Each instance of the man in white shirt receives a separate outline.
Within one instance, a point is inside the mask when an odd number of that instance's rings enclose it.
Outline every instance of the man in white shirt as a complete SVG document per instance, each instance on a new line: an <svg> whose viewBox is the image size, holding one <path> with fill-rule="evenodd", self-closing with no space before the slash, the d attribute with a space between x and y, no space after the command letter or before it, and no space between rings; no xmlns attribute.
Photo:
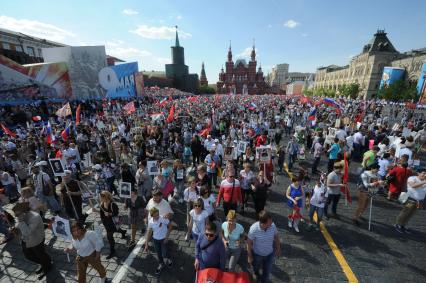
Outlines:
<svg viewBox="0 0 426 283"><path fill-rule="evenodd" d="M148 203L146 207L146 215L148 216L148 220L151 220L151 215L150 217L149 211L154 207L158 209L159 211L160 216L169 219L171 219L173 215L173 210L172 210L170 205L167 201L162 198L162 192L158 189L157 189L153 191L153 196Z"/></svg>
<svg viewBox="0 0 426 283"><path fill-rule="evenodd" d="M98 239L96 232L92 231L88 231L79 224L76 223L71 226L72 240L72 244L64 250L67 254L73 251L76 251L78 256L76 257L77 267L77 272L78 282L86 282L86 274L87 268L89 264L98 272L101 278L100 282L103 283L107 282L106 276L106 272L105 268L102 264L100 259L102 244Z"/></svg>
<svg viewBox="0 0 426 283"><path fill-rule="evenodd" d="M419 210L422 206L426 195L426 171L422 171L418 176L412 176L408 178L407 183L407 189L408 199L404 205L402 210L396 219L395 229L400 233L405 233L410 234L410 231L406 227L408 222L415 213L418 208Z"/></svg>

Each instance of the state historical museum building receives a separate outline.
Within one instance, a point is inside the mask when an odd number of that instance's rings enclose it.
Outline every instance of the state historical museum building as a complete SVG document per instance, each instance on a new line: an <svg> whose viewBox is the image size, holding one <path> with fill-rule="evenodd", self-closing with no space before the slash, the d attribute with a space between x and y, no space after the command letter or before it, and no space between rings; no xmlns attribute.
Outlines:
<svg viewBox="0 0 426 283"><path fill-rule="evenodd" d="M232 58L231 46L229 47L228 54L228 59L226 63L226 72L222 67L217 84L217 93L224 94L250 94L248 95L263 94L266 92L266 88L265 79L261 67L259 67L256 73L257 62L256 61L256 54L254 44L251 53L251 59L247 64L245 59L237 59L234 65Z"/></svg>

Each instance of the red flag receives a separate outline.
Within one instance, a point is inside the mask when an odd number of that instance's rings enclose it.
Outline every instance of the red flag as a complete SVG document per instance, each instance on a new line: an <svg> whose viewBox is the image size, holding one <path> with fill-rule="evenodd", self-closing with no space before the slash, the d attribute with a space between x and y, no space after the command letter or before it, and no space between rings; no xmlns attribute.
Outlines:
<svg viewBox="0 0 426 283"><path fill-rule="evenodd" d="M2 123L1 122L1 127L4 133L14 138L18 138L16 137L18 136L9 129Z"/></svg>
<svg viewBox="0 0 426 283"><path fill-rule="evenodd" d="M207 134L208 136L211 130L211 126L210 125L208 126L202 130L199 134L201 137L207 137Z"/></svg>
<svg viewBox="0 0 426 283"><path fill-rule="evenodd" d="M132 102L127 103L123 108L123 110L127 113L125 114L130 114L135 112L136 111L133 100Z"/></svg>
<svg viewBox="0 0 426 283"><path fill-rule="evenodd" d="M349 180L349 172L348 165L347 154L345 151L344 156L344 173L342 178L343 184L347 185L341 188L341 191L345 196L347 200L351 205L352 201L352 200L348 186L347 186Z"/></svg>
<svg viewBox="0 0 426 283"><path fill-rule="evenodd" d="M214 268L205 268L207 269L199 270L197 273L197 278L196 283L214 282L219 283L226 283L230 282L237 283L249 283L250 281L248 274L249 273L243 272L222 272L221 270Z"/></svg>
<svg viewBox="0 0 426 283"><path fill-rule="evenodd" d="M76 125L79 125L80 123L81 107L81 105L79 104L76 111Z"/></svg>
<svg viewBox="0 0 426 283"><path fill-rule="evenodd" d="M170 123L173 122L174 119L175 105L174 103L170 109L169 115L166 121L168 122L166 123Z"/></svg>

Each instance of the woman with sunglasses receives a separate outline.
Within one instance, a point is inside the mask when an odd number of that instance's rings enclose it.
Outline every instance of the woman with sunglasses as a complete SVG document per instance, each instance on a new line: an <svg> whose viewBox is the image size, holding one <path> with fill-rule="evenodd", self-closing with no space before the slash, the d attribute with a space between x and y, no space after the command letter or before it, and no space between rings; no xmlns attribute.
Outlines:
<svg viewBox="0 0 426 283"><path fill-rule="evenodd" d="M236 214L235 210L230 210L227 216L227 220L222 224L222 228L221 237L224 243L226 250L227 259L229 259L229 263L228 270L235 273L235 268L241 254L241 242L244 237L244 229L242 225L236 222Z"/></svg>
<svg viewBox="0 0 426 283"><path fill-rule="evenodd" d="M205 226L206 223L209 223L209 217L208 213L204 208L204 203L203 201L200 197L199 199L195 201L193 206L194 208L189 212L190 217L187 234L185 238L185 239L189 239L190 235L192 239L198 240L199 236L203 233Z"/></svg>
<svg viewBox="0 0 426 283"><path fill-rule="evenodd" d="M212 221L216 220L215 219L216 199L214 195L210 192L209 191L207 187L202 187L200 191L200 196L203 201L204 207L204 208L207 212L209 216L209 220Z"/></svg>

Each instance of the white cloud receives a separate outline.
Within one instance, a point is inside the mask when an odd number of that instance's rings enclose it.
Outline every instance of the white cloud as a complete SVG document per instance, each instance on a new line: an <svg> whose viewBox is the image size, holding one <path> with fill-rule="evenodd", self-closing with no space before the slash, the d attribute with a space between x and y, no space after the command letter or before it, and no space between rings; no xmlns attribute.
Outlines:
<svg viewBox="0 0 426 283"><path fill-rule="evenodd" d="M182 20L180 19L184 18L180 15L176 16L177 21L178 20Z"/></svg>
<svg viewBox="0 0 426 283"><path fill-rule="evenodd" d="M284 23L284 26L288 28L292 28L291 29L296 27L301 24L291 19L289 20L288 21Z"/></svg>
<svg viewBox="0 0 426 283"><path fill-rule="evenodd" d="M241 53L236 54L236 57L239 58L246 58L251 56L252 48L253 47L249 47L245 48ZM255 51L257 55L258 51L256 47L255 50Z"/></svg>
<svg viewBox="0 0 426 283"><path fill-rule="evenodd" d="M131 47L125 48L127 47L107 47L106 50L108 55L109 55L125 60L134 60L139 59L143 57L148 57L152 55L152 53L148 51L135 48Z"/></svg>
<svg viewBox="0 0 426 283"><path fill-rule="evenodd" d="M175 36L175 29L174 27L162 26L157 27L144 25L139 25L136 30L131 30L130 32L138 35L145 38L152 39L164 39L169 40L174 38ZM192 36L191 34L183 31L184 30L179 30L179 37L183 38L187 38Z"/></svg>
<svg viewBox="0 0 426 283"><path fill-rule="evenodd" d="M169 58L160 57L156 58L157 62L161 64L167 64L171 63L171 62L170 58Z"/></svg>
<svg viewBox="0 0 426 283"><path fill-rule="evenodd" d="M129 16L136 15L140 12L130 9L124 9L122 12L122 14Z"/></svg>
<svg viewBox="0 0 426 283"><path fill-rule="evenodd" d="M120 40L114 40L106 42L106 46L114 47L124 44L124 41Z"/></svg>
<svg viewBox="0 0 426 283"><path fill-rule="evenodd" d="M21 19L17 19L12 17L4 16L0 16L0 27L11 30L16 32L20 32L32 36L59 42L62 43L66 41L71 37L77 37L74 33L51 24L33 20Z"/></svg>

